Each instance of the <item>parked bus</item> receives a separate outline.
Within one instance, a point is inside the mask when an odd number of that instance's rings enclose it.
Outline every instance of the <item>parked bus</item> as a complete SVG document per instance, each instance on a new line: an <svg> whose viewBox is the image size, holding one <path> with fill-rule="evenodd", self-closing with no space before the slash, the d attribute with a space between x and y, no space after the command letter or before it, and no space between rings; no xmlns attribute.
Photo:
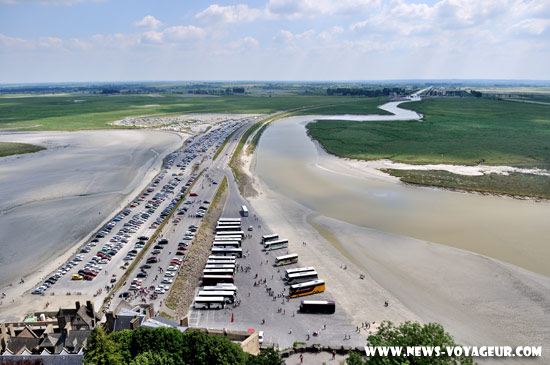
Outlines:
<svg viewBox="0 0 550 365"><path fill-rule="evenodd" d="M325 282L322 280L316 280L308 282L292 285L289 288L289 296L292 298L323 292L325 291Z"/></svg>
<svg viewBox="0 0 550 365"><path fill-rule="evenodd" d="M300 312L307 313L322 313L331 314L335 313L335 301L316 301L306 300L301 302L300 307Z"/></svg>
<svg viewBox="0 0 550 365"><path fill-rule="evenodd" d="M234 282L234 276L232 275L203 275L202 280L202 285L207 286L211 285L215 285L219 283L229 283L233 284Z"/></svg>
<svg viewBox="0 0 550 365"><path fill-rule="evenodd" d="M223 218L223 217L218 219L218 222L235 222L239 224L241 223L241 218Z"/></svg>
<svg viewBox="0 0 550 365"><path fill-rule="evenodd" d="M219 283L219 284L212 286L205 286L201 289L203 290L222 291L232 291L236 294L238 293L238 289L236 285L227 283Z"/></svg>
<svg viewBox="0 0 550 365"><path fill-rule="evenodd" d="M209 269L211 268L206 268L204 269L203 270L203 275L233 275L234 273L234 268L215 268Z"/></svg>
<svg viewBox="0 0 550 365"><path fill-rule="evenodd" d="M232 236L234 235L242 237L240 238L244 237L244 231L219 231L221 232L216 232L216 236Z"/></svg>
<svg viewBox="0 0 550 365"><path fill-rule="evenodd" d="M217 226L239 226L240 228L241 224L240 222L219 222L218 221Z"/></svg>
<svg viewBox="0 0 550 365"><path fill-rule="evenodd" d="M234 241L214 241L213 243L213 247L238 248L242 247L241 246L240 242Z"/></svg>
<svg viewBox="0 0 550 365"><path fill-rule="evenodd" d="M232 291L224 291L220 289L221 290L215 291L209 291L207 290L199 291L199 297L222 297L225 299L226 303L234 303L235 297L235 293Z"/></svg>
<svg viewBox="0 0 550 365"><path fill-rule="evenodd" d="M215 235L214 240L221 240L238 241L242 241L242 237L239 235L225 235L227 236L221 235Z"/></svg>
<svg viewBox="0 0 550 365"><path fill-rule="evenodd" d="M281 266L286 265L293 264L298 262L298 255L296 254L290 254L281 256L275 258L275 266Z"/></svg>
<svg viewBox="0 0 550 365"><path fill-rule="evenodd" d="M234 263L236 262L236 261L235 257L231 257L217 256L212 255L208 257L208 261L230 261Z"/></svg>
<svg viewBox="0 0 550 365"><path fill-rule="evenodd" d="M207 264L206 266L205 264L205 269L231 269L233 272L234 274L235 268L235 264Z"/></svg>
<svg viewBox="0 0 550 365"><path fill-rule="evenodd" d="M315 271L315 268L313 267L300 267L302 268L297 268L287 269L285 272L285 280L289 280L288 279L290 275L298 273Z"/></svg>
<svg viewBox="0 0 550 365"><path fill-rule="evenodd" d="M216 229L216 233L223 232L236 232L241 231L241 226L239 225L217 225L215 231Z"/></svg>
<svg viewBox="0 0 550 365"><path fill-rule="evenodd" d="M318 275L316 271L306 271L308 272L303 272L291 274L288 276L287 283L290 285L292 285L310 281L318 279Z"/></svg>
<svg viewBox="0 0 550 365"><path fill-rule="evenodd" d="M273 234L269 235L266 235L262 236L262 239L261 244L265 244L264 243L269 241L276 240L280 237L279 236L278 234Z"/></svg>
<svg viewBox="0 0 550 365"><path fill-rule="evenodd" d="M209 259L206 264L207 265L211 265L226 264L235 265L235 261L229 260L211 260ZM221 258L227 258L225 257L221 256ZM228 258L230 257L226 257Z"/></svg>
<svg viewBox="0 0 550 365"><path fill-rule="evenodd" d="M283 239L281 240L269 241L264 243L264 249L265 251L269 251L279 249L288 247L288 240Z"/></svg>
<svg viewBox="0 0 550 365"><path fill-rule="evenodd" d="M197 309L223 309L225 306L226 301L224 297L223 296L211 297L213 296L203 297L197 296L199 297L195 297L194 302L194 308Z"/></svg>
<svg viewBox="0 0 550 365"><path fill-rule="evenodd" d="M241 213L243 217L248 217L249 213L248 208L247 209L246 205L242 205L241 208Z"/></svg>
<svg viewBox="0 0 550 365"><path fill-rule="evenodd" d="M242 258L242 248L221 248L215 247L213 248L212 249L212 254L216 256L234 256L238 258Z"/></svg>

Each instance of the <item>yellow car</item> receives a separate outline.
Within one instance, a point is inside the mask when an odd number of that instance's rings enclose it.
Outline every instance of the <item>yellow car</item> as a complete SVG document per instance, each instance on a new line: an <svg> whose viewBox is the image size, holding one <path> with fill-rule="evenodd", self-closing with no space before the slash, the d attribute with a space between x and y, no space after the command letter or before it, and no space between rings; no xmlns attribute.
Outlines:
<svg viewBox="0 0 550 365"><path fill-rule="evenodd" d="M84 277L78 274L73 274L72 276L72 280L82 280L83 278Z"/></svg>

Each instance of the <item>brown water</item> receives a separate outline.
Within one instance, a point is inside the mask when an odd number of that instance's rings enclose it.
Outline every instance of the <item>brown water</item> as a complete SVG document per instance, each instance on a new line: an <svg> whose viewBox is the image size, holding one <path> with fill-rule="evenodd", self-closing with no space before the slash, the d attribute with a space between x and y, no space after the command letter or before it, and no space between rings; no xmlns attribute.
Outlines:
<svg viewBox="0 0 550 365"><path fill-rule="evenodd" d="M550 276L550 204L474 194L460 193L437 189L425 188L348 176L324 170L316 166L320 153L305 132L305 124L316 117L304 116L283 119L272 124L264 133L258 145L255 172L273 190L288 197L322 215L361 226L425 240L459 248L511 263L535 272ZM344 119L341 115L332 119Z"/></svg>

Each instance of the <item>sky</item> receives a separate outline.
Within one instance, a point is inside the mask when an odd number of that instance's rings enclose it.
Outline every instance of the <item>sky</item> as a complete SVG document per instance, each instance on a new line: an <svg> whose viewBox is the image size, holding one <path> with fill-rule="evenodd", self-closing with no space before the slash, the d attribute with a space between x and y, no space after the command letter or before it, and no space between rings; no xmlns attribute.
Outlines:
<svg viewBox="0 0 550 365"><path fill-rule="evenodd" d="M156 0L0 0L0 83L104 81L204 80L343 81L411 79L516 79L550 80L550 0L266 0L262 1Z"/></svg>

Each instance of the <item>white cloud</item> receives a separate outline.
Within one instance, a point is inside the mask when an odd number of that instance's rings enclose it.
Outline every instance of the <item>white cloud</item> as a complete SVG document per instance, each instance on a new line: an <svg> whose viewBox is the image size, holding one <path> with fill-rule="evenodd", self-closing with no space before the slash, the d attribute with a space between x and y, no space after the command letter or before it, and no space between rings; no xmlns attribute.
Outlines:
<svg viewBox="0 0 550 365"><path fill-rule="evenodd" d="M247 36L229 44L230 48L237 49L246 50L257 49L259 45L259 44L258 40L250 36Z"/></svg>
<svg viewBox="0 0 550 365"><path fill-rule="evenodd" d="M176 42L194 40L200 39L205 37L206 33L204 29L191 25L186 26L175 26L165 29L162 36L164 40Z"/></svg>
<svg viewBox="0 0 550 365"><path fill-rule="evenodd" d="M243 4L224 6L213 4L203 11L194 16L199 20L210 23L226 23L249 22L256 20L263 15L263 11L258 9L250 8L247 5Z"/></svg>
<svg viewBox="0 0 550 365"><path fill-rule="evenodd" d="M293 33L287 30L280 30L273 38L273 40L283 42L292 42L299 41L308 40L313 36L315 32L313 30L309 30L302 33L297 34L293 34Z"/></svg>
<svg viewBox="0 0 550 365"><path fill-rule="evenodd" d="M510 31L513 33L523 35L531 35L538 36L550 33L550 19L537 19L531 18L533 19L526 19L519 22L515 24L510 27Z"/></svg>
<svg viewBox="0 0 550 365"><path fill-rule="evenodd" d="M141 21L135 22L135 25L139 27L145 28L154 30L160 27L163 23L155 18L154 16L148 15L147 14Z"/></svg>
<svg viewBox="0 0 550 365"><path fill-rule="evenodd" d="M344 28L340 26L334 26L322 32L318 35L318 38L324 41L327 41L332 40L338 35L343 33L344 32Z"/></svg>

